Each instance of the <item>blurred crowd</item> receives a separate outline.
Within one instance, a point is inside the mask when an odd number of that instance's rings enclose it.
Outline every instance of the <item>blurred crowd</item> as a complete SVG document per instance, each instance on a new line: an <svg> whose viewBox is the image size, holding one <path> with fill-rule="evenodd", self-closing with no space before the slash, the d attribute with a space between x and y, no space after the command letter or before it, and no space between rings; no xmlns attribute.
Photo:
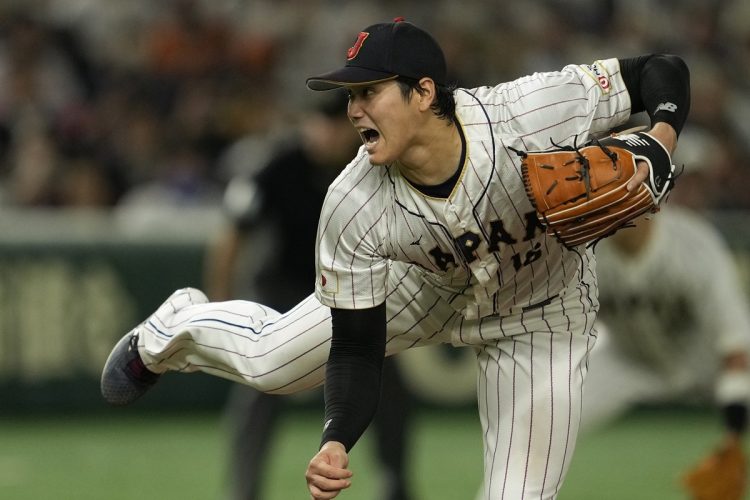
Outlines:
<svg viewBox="0 0 750 500"><path fill-rule="evenodd" d="M675 52L686 59L692 72L692 110L676 159L697 182L686 182L681 196L706 209L750 209L750 153L750 3L745 0L477 0L425 0L365 2L336 0L1 0L0 5L0 207L101 207L126 211L128 207L172 209L220 206L224 186L232 177L263 162L272 142L294 128L300 114L310 107L316 97L304 87L305 77L337 66L358 32L367 25L402 16L430 30L444 47L455 82L466 87L498 83L536 71L556 70L569 63L587 63L599 58L632 56L650 52Z"/></svg>

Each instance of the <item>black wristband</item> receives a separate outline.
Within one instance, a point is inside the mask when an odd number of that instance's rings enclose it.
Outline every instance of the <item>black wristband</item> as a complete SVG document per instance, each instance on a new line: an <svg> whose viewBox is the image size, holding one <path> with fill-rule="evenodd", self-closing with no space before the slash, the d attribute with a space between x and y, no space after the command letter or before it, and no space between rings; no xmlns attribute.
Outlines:
<svg viewBox="0 0 750 500"><path fill-rule="evenodd" d="M725 405L722 409L724 418L724 422L728 430L737 434L742 434L746 430L748 421L748 409L746 404L735 402Z"/></svg>

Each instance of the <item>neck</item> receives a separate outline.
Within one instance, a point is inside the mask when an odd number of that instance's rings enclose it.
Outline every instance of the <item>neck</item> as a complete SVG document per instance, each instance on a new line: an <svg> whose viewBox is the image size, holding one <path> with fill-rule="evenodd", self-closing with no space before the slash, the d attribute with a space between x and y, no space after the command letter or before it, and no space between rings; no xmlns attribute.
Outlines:
<svg viewBox="0 0 750 500"><path fill-rule="evenodd" d="M438 185L448 180L455 172L459 165L462 148L461 138L456 123L447 124L444 120L436 118L430 126L426 128L421 140L410 149L409 153L398 161L398 166L403 176L413 183L427 186Z"/></svg>

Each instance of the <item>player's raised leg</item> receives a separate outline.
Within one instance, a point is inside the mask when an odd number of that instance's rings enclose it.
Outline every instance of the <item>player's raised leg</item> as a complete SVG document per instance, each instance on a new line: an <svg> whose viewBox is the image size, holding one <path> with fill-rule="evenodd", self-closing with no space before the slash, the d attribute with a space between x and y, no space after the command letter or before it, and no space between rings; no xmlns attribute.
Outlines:
<svg viewBox="0 0 750 500"><path fill-rule="evenodd" d="M157 381L158 375L167 371L191 372L200 371L248 385L264 392L281 394L301 391L322 384L331 336L330 310L311 296L284 314L250 301L209 302L203 293L195 289L187 288L176 291L147 320L123 337L110 354L102 373L101 388L104 399L113 404L128 404L142 395Z"/></svg>
<svg viewBox="0 0 750 500"><path fill-rule="evenodd" d="M287 394L308 389L322 384L330 347L331 331L330 310L311 295L284 314L257 303L249 301L210 302L202 292L193 288L176 290L147 320L127 334L114 348L104 367L101 383L102 394L109 403L120 405L129 404L137 399L155 384L160 374L168 371L189 372L201 371L247 385L266 393ZM387 302L388 313L386 354L391 355L408 348L448 341L458 314L431 289L423 286L410 265L394 265L392 286Z"/></svg>

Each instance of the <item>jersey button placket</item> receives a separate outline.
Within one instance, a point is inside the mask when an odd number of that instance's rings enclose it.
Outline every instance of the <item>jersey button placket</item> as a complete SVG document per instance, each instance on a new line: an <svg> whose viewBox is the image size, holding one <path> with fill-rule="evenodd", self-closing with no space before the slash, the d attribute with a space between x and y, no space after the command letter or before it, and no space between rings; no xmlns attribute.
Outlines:
<svg viewBox="0 0 750 500"><path fill-rule="evenodd" d="M490 282L491 276L487 267L487 263L483 260L479 260L472 267L472 272L477 280L480 284L485 285Z"/></svg>
<svg viewBox="0 0 750 500"><path fill-rule="evenodd" d="M459 212L458 207L452 203L448 203L445 209L446 220L454 238L460 237L465 231L465 226L462 221Z"/></svg>

